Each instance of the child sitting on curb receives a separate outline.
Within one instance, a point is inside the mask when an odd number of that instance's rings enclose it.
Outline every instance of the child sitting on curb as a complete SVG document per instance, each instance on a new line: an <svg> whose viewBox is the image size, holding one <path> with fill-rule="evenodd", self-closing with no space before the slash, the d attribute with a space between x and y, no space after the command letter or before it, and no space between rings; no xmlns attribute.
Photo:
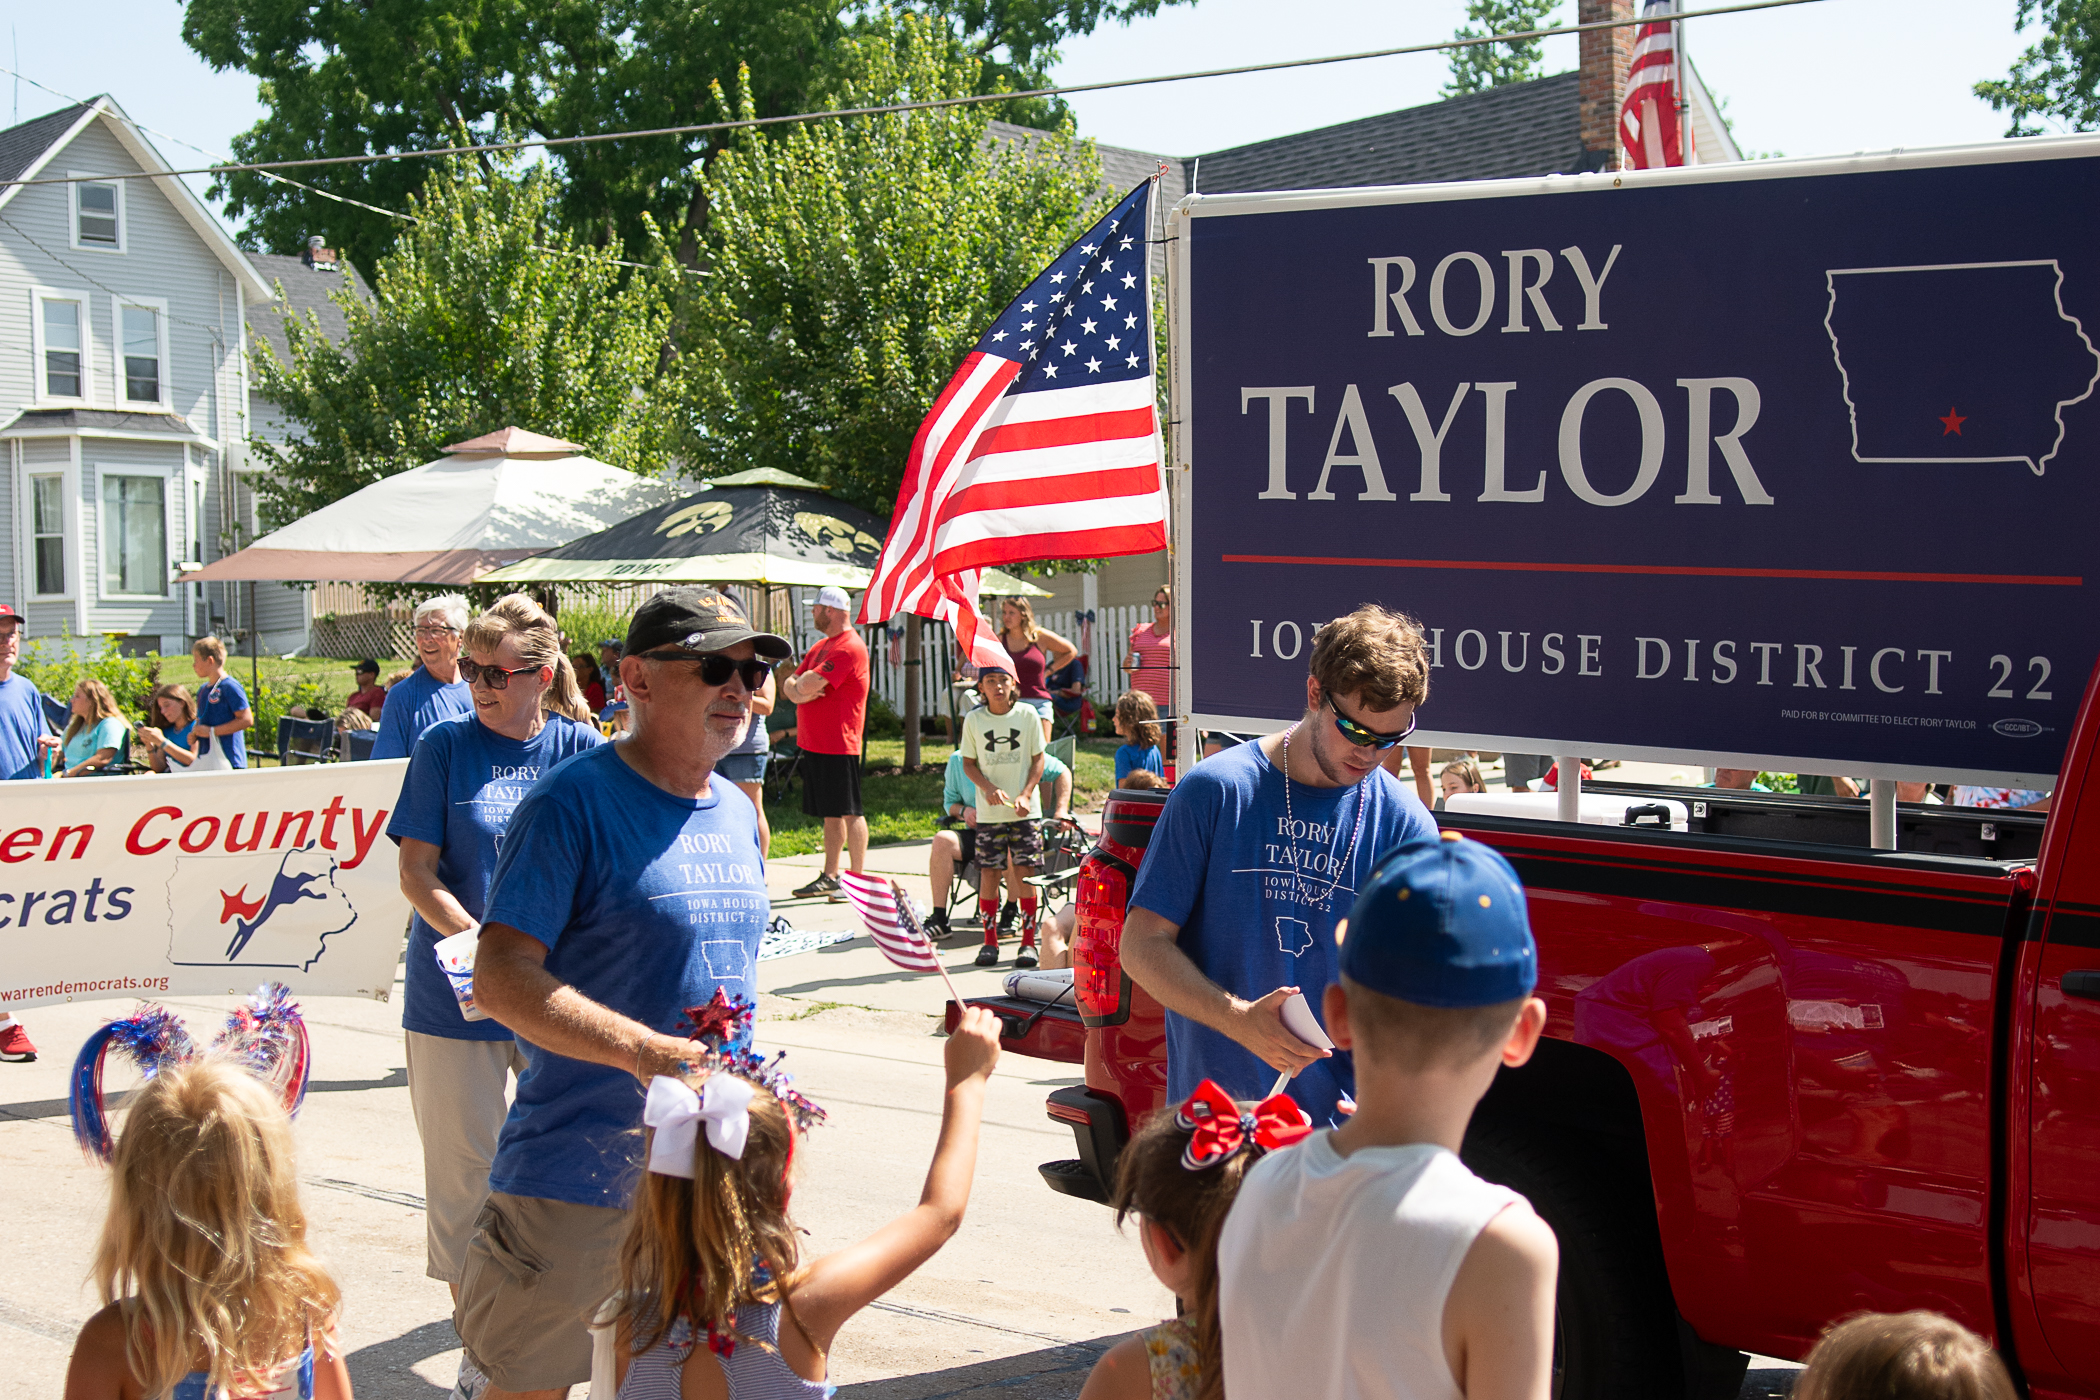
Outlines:
<svg viewBox="0 0 2100 1400"><path fill-rule="evenodd" d="M1545 1005L1533 996L1537 961L1521 886L1507 862L1489 847L1445 832L1443 842L1413 842L1387 856L1337 930L1339 984L1326 988L1323 1019L1334 1042L1354 1054L1357 1110L1348 1122L1267 1157L1249 1172L1219 1245L1225 1385L1231 1395L1535 1400L1548 1396L1557 1267L1556 1238L1519 1194L1476 1177L1456 1156L1469 1120L1501 1066L1526 1063L1545 1024Z"/></svg>

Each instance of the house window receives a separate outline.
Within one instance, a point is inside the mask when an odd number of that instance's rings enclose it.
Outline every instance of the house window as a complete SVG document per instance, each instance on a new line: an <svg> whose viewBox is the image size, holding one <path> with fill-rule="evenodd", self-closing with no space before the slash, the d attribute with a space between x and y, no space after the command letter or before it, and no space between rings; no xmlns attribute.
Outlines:
<svg viewBox="0 0 2100 1400"><path fill-rule="evenodd" d="M63 523L63 477L59 475L38 475L30 477L35 590L39 595L61 595L66 592Z"/></svg>
<svg viewBox="0 0 2100 1400"><path fill-rule="evenodd" d="M99 525L104 569L103 594L164 595L168 572L163 481L159 476L124 476L104 474L102 480L102 513Z"/></svg>
<svg viewBox="0 0 2100 1400"><path fill-rule="evenodd" d="M126 398L135 402L159 403L162 398L161 318L157 310L148 306L124 305L120 307L121 323L121 356Z"/></svg>
<svg viewBox="0 0 2100 1400"><path fill-rule="evenodd" d="M119 209L119 191L115 183L82 183L76 186L77 243L83 246L120 248Z"/></svg>
<svg viewBox="0 0 2100 1400"><path fill-rule="evenodd" d="M48 397L84 398L84 306L79 301L47 299L41 302L44 360L45 392Z"/></svg>

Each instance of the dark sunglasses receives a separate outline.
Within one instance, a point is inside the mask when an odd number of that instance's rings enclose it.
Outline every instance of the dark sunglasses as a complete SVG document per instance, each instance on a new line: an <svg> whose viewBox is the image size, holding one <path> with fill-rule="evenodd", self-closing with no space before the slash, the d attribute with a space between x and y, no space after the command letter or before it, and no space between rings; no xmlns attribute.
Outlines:
<svg viewBox="0 0 2100 1400"><path fill-rule="evenodd" d="M641 653L642 659L655 660L682 660L696 663L696 673L703 683L711 687L725 686L733 675L741 675L746 689L754 693L760 690L770 672L770 663L757 657L740 661L720 653L695 654L690 652L673 650Z"/></svg>
<svg viewBox="0 0 2100 1400"><path fill-rule="evenodd" d="M458 660L457 665L460 675L469 685L484 684L492 690L499 691L506 690L512 676L537 673L542 667L534 666L511 668L482 664L463 657Z"/></svg>
<svg viewBox="0 0 2100 1400"><path fill-rule="evenodd" d="M1337 731L1354 746L1379 750L1388 749L1401 743L1415 731L1418 721L1417 716L1411 716L1409 724L1404 730L1389 734L1378 732L1346 717L1329 701L1329 708L1333 714Z"/></svg>

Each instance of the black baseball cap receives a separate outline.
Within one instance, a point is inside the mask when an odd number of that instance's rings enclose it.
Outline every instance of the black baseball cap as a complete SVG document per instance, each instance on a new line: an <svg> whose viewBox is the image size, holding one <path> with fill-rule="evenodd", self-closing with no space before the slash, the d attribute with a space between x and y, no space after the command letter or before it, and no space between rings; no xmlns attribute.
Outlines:
<svg viewBox="0 0 2100 1400"><path fill-rule="evenodd" d="M784 660L793 654L790 644L782 637L753 629L744 611L732 597L712 589L690 586L667 589L644 602L634 615L624 643L624 654L637 656L665 646L696 652L717 652L744 641L752 641L758 655L771 660Z"/></svg>
<svg viewBox="0 0 2100 1400"><path fill-rule="evenodd" d="M354 674L369 673L378 675L380 668L376 659L367 658L357 662L354 667Z"/></svg>

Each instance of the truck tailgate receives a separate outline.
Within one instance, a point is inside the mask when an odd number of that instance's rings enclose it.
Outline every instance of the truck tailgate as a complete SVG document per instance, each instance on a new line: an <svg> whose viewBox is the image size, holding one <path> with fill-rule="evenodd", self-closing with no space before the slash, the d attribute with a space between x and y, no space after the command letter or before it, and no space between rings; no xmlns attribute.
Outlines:
<svg viewBox="0 0 2100 1400"><path fill-rule="evenodd" d="M1069 1004L1052 1004L1006 996L967 997L967 1005L991 1010L1001 1020L1001 1046L1009 1052L1077 1065L1084 1062L1085 1031L1079 1012ZM952 1032L960 1017L960 1007L952 1000L946 1004L944 1028Z"/></svg>

